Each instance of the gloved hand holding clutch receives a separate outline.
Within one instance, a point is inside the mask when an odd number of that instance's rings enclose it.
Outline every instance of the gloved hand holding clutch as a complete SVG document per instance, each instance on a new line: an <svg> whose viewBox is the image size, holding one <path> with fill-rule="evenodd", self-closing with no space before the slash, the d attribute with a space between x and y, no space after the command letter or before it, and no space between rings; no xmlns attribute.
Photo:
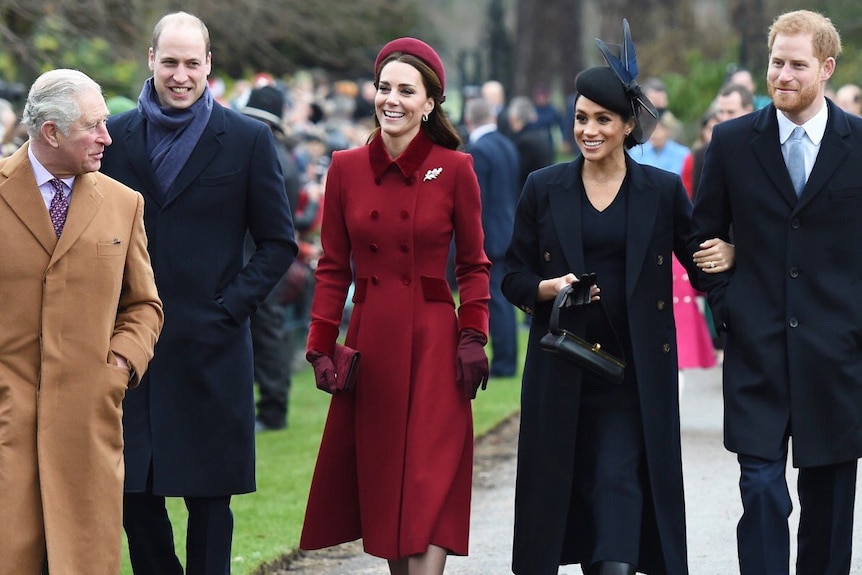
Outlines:
<svg viewBox="0 0 862 575"><path fill-rule="evenodd" d="M332 395L337 389L335 368L331 357L321 352L315 350L311 350L306 353L306 358L312 365L317 388Z"/></svg>

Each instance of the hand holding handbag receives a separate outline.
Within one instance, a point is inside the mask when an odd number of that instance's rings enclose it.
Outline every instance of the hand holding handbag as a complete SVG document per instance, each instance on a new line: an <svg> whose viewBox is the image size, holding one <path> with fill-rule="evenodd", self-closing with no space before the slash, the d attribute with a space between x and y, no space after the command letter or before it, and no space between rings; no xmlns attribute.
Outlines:
<svg viewBox="0 0 862 575"><path fill-rule="evenodd" d="M313 365L316 386L321 390L331 394L339 392L350 392L354 388L358 371L360 356L358 351L340 344L336 344L333 358L319 351L311 350L307 352L306 359Z"/></svg>
<svg viewBox="0 0 862 575"><path fill-rule="evenodd" d="M583 294L584 288L588 294L591 286L578 285L586 282L576 282L560 290L555 299L549 323L549 332L540 339L540 346L547 351L560 355L581 368L589 371L612 383L619 384L624 380L625 358L618 358L602 349L600 343L591 343L559 326L559 316L561 308L573 305L571 298L573 293L577 293L576 303L586 305L589 301L589 296L585 300ZM599 305L602 316L613 334L618 348L622 350L619 340L603 305L600 300L594 305ZM595 278L594 273L591 278L594 284Z"/></svg>

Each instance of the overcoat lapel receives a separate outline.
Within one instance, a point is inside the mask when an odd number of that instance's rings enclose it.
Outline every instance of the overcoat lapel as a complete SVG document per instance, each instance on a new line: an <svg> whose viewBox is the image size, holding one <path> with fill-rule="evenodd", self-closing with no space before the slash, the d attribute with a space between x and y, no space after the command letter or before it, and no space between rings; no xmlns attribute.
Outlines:
<svg viewBox="0 0 862 575"><path fill-rule="evenodd" d="M36 185L35 177L29 160L27 151L29 144L26 143L7 160L2 169L2 176L8 178L0 183L0 195L16 215L34 236L47 254L51 254L54 250L57 243L57 239L44 201Z"/></svg>
<svg viewBox="0 0 862 575"><path fill-rule="evenodd" d="M127 149L134 152L128 155L132 168L138 177L144 184L144 189L138 190L144 197L145 201L161 208L164 203L164 197L155 176L154 171L150 163L146 143L146 130L142 114L134 114L128 125L128 130L125 136Z"/></svg>
<svg viewBox="0 0 862 575"><path fill-rule="evenodd" d="M556 237L560 238L563 255L570 271L576 275L588 273L584 268L583 244L581 230L581 198L582 186L579 181L582 166L584 161L582 156L578 156L558 179L550 184L548 194L548 200Z"/></svg>
<svg viewBox="0 0 862 575"><path fill-rule="evenodd" d="M770 105L757 112L758 116L754 124L754 134L749 145L752 154L760 164L763 172L771 181L774 187L789 206L794 207L799 203L781 150L775 106Z"/></svg>
<svg viewBox="0 0 862 575"><path fill-rule="evenodd" d="M817 158L795 210L801 209L806 205L820 192L829 180L838 170L839 166L845 162L850 149L845 140L850 134L850 127L845 116L838 117L832 105L827 104L829 108L827 125Z"/></svg>
<svg viewBox="0 0 862 575"><path fill-rule="evenodd" d="M210 119L197 144L172 185L165 195L164 204L168 205L178 197L182 192L188 188L206 167L219 153L222 146L221 138L225 131L225 117L223 109L218 105L214 105L212 111Z"/></svg>
<svg viewBox="0 0 862 575"><path fill-rule="evenodd" d="M660 203L659 191L654 186L646 177L640 165L633 160L627 155L626 159L628 176L628 196L626 242L626 300L630 301L637 283L640 271L643 267L650 241L655 232L654 227L658 219L658 210Z"/></svg>

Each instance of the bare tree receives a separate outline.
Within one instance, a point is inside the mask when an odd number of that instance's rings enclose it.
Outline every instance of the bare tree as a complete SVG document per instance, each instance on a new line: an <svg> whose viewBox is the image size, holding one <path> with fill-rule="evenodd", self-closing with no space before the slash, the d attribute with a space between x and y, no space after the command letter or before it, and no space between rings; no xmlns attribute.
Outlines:
<svg viewBox="0 0 862 575"><path fill-rule="evenodd" d="M533 0L517 0L516 7L517 14L515 62L515 74L512 95L530 95L536 86L543 85L553 90L567 92L572 89L574 76L583 66L580 25L582 0L544 0L539 10Z"/></svg>

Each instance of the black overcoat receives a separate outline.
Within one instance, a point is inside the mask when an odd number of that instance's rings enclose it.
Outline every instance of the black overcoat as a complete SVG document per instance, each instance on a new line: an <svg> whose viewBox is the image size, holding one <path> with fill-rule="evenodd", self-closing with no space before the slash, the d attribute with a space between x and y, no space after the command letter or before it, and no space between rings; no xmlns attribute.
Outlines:
<svg viewBox="0 0 862 575"><path fill-rule="evenodd" d="M587 560L589 532L579 538L590 519L569 511L574 469L579 463L575 447L581 383L581 370L541 349L538 341L547 331L552 302L536 303L537 286L541 280L585 271L582 236L580 231L583 157L578 156L572 163L555 165L535 172L528 177L517 210L513 237L506 259L507 271L502 288L509 301L533 315L522 384L521 417L516 488L513 572L525 575L557 574L558 566ZM627 155L629 191L626 243L625 289L633 356L627 359L636 369L649 482L639 569L650 574L687 574L684 502L681 460L676 339L672 300L672 253L694 273L691 257L691 204L678 176L662 170L637 164Z"/></svg>
<svg viewBox="0 0 862 575"><path fill-rule="evenodd" d="M151 460L154 494L169 496L216 497L255 490L253 369L249 317L293 261L296 251L291 218L271 131L266 125L214 103L209 123L170 190L162 195L148 159L145 121L137 109L111 118L107 124L114 143L105 150L101 171L141 192L146 200L144 218L156 283L165 308L165 327L141 387L128 393L124 402L125 491L144 491ZM244 266L244 240L248 229L258 249Z"/></svg>
<svg viewBox="0 0 862 575"><path fill-rule="evenodd" d="M797 199L781 151L776 110L772 104L750 115L717 125L707 151L694 214L698 237L727 237L731 223L736 251L735 270L700 279L708 293L716 323L725 329L724 392L725 444L730 451L775 460L781 456L788 431L792 434L793 463L798 467L819 466L854 460L862 456L862 230L862 118L849 115L827 100L828 120L817 158L801 197Z"/></svg>

